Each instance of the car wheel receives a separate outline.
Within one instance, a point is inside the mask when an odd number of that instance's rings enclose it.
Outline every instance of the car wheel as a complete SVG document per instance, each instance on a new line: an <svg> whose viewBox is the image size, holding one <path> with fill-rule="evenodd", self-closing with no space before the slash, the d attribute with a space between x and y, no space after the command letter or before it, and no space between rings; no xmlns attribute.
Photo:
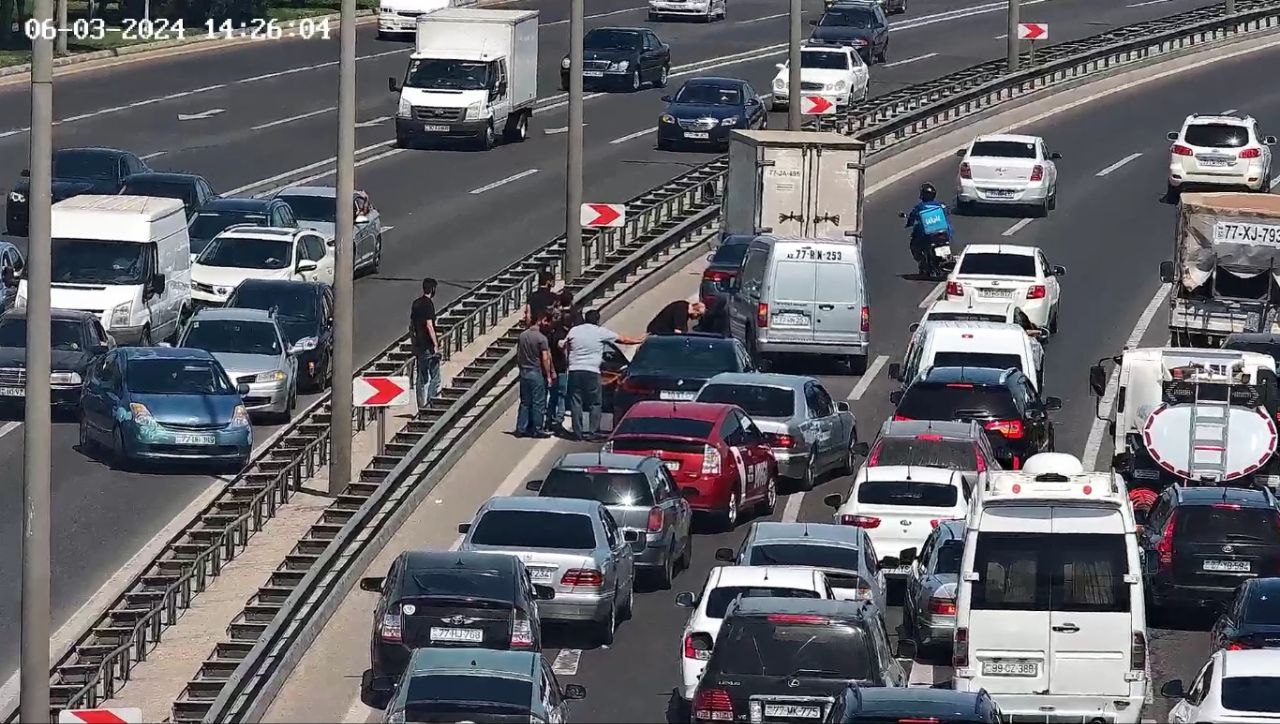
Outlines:
<svg viewBox="0 0 1280 724"><path fill-rule="evenodd" d="M596 635L599 645L604 646L609 646L613 644L617 617L617 607L616 600L614 605L610 607L606 619L598 623ZM615 591L615 600L617 595Z"/></svg>
<svg viewBox="0 0 1280 724"><path fill-rule="evenodd" d="M715 17L711 8L711 4L708 2L708 9L705 15L700 18L701 22L706 23L712 22Z"/></svg>
<svg viewBox="0 0 1280 724"><path fill-rule="evenodd" d="M1058 331L1058 312L1056 306L1052 311L1050 318L1048 327L1049 329L1050 335L1056 335Z"/></svg>
<svg viewBox="0 0 1280 724"><path fill-rule="evenodd" d="M665 556L661 566L655 574L654 578L655 585L661 590L668 590L671 588L675 572L676 559L675 554L675 546L674 542Z"/></svg>
<svg viewBox="0 0 1280 724"><path fill-rule="evenodd" d="M846 452L845 457L841 465L838 469L838 473L845 476L854 474L856 466L856 454L853 449L857 442L856 429L851 437L850 445Z"/></svg>
<svg viewBox="0 0 1280 724"><path fill-rule="evenodd" d="M805 473L799 482L799 487L801 491L806 492L812 491L816 485L814 465L812 459L806 467Z"/></svg>
<svg viewBox="0 0 1280 724"><path fill-rule="evenodd" d="M143 347L149 347L154 345L150 326L145 326L139 339L138 346Z"/></svg>
<svg viewBox="0 0 1280 724"><path fill-rule="evenodd" d="M512 117L509 117L504 132L504 142L511 143L521 142L527 139L528 135L529 116L525 113L521 112Z"/></svg>
<svg viewBox="0 0 1280 724"><path fill-rule="evenodd" d="M725 531L732 531L736 526L738 520L740 503L738 491L734 490L731 493L725 509L720 514L720 527Z"/></svg>
<svg viewBox="0 0 1280 724"><path fill-rule="evenodd" d="M691 566L693 553L694 537L691 530L686 539L684 547L681 557L680 566L681 571L687 571Z"/></svg>
<svg viewBox="0 0 1280 724"><path fill-rule="evenodd" d="M669 80L670 68L669 64L663 66L658 77L653 84L655 88L665 88L667 85Z"/></svg>
<svg viewBox="0 0 1280 724"><path fill-rule="evenodd" d="M131 467L125 440L122 429L118 426L114 429L113 438L113 448L111 456L111 468L122 471L128 471Z"/></svg>
<svg viewBox="0 0 1280 724"><path fill-rule="evenodd" d="M848 362L852 374L857 375L865 375L867 368L867 361L868 359L866 355L854 355L849 357Z"/></svg>
<svg viewBox="0 0 1280 724"><path fill-rule="evenodd" d="M886 43L883 49L879 53L874 56L874 62L882 64L887 61L888 43Z"/></svg>
<svg viewBox="0 0 1280 724"><path fill-rule="evenodd" d="M81 453L90 457L96 448L96 444L90 438L88 434L88 427L83 418L83 412L79 421L79 448Z"/></svg>
<svg viewBox="0 0 1280 724"><path fill-rule="evenodd" d="M496 140L495 132L493 127L492 120L485 127L478 139L478 144L481 150L489 151L494 147Z"/></svg>
<svg viewBox="0 0 1280 724"><path fill-rule="evenodd" d="M659 22L660 18L659 14L650 11L647 16L649 22Z"/></svg>
<svg viewBox="0 0 1280 724"><path fill-rule="evenodd" d="M1052 192L1048 200L1047 209L1050 211L1056 210L1056 186Z"/></svg>
<svg viewBox="0 0 1280 724"><path fill-rule="evenodd" d="M627 598L619 613L619 621L627 621L632 619L634 611L634 582L629 588Z"/></svg>
<svg viewBox="0 0 1280 724"><path fill-rule="evenodd" d="M720 20L727 20L727 0L721 4L721 9L718 16Z"/></svg>
<svg viewBox="0 0 1280 724"><path fill-rule="evenodd" d="M377 274L380 270L382 250L383 243L380 233L375 240L375 248L374 257L370 269L370 274Z"/></svg>

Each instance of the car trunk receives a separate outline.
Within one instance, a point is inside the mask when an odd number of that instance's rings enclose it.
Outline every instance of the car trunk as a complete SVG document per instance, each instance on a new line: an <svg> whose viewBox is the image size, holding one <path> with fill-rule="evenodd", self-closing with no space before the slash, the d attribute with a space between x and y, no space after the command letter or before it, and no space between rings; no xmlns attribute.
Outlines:
<svg viewBox="0 0 1280 724"><path fill-rule="evenodd" d="M978 302L1018 302L1027 299L1028 291L1033 284L1031 280L1009 276L984 275L980 277L972 278L962 275L957 278L968 293Z"/></svg>
<svg viewBox="0 0 1280 724"><path fill-rule="evenodd" d="M1274 510L1266 508L1245 508L1232 504L1224 503L1207 506L1183 506L1175 513L1173 542L1173 565L1174 579L1177 584L1201 587L1212 587L1232 590L1251 577L1280 575L1280 523Z"/></svg>
<svg viewBox="0 0 1280 724"><path fill-rule="evenodd" d="M672 401L691 401L696 398L698 391L713 373L689 372L674 371L670 372L658 371L646 372L630 371L623 381L623 390L642 399Z"/></svg>
<svg viewBox="0 0 1280 724"><path fill-rule="evenodd" d="M992 157L972 157L968 160L974 182L983 190L1012 192L1022 190L1030 180L1036 161L1032 158Z"/></svg>
<svg viewBox="0 0 1280 724"><path fill-rule="evenodd" d="M611 440L612 452L616 453L638 455L651 455L660 459L678 483L693 483L702 476L703 462L707 445L704 441L684 438L648 437L621 437Z"/></svg>
<svg viewBox="0 0 1280 724"><path fill-rule="evenodd" d="M423 596L400 599L400 607L403 624L403 644L409 648L454 647L479 647L491 649L508 649L510 644L513 612L510 602L462 597Z"/></svg>
<svg viewBox="0 0 1280 724"><path fill-rule="evenodd" d="M869 481L858 484L856 514L879 519L879 525L868 529L878 555L882 557L898 557L905 549L916 548L918 552L938 521L960 517L956 507L959 500L959 490L955 485L904 481ZM905 575L910 566L901 566L896 570L886 569L885 573Z"/></svg>
<svg viewBox="0 0 1280 724"><path fill-rule="evenodd" d="M819 342L840 344L857 343L864 339L862 312L865 304L856 264L827 263L815 264L816 282L814 336Z"/></svg>

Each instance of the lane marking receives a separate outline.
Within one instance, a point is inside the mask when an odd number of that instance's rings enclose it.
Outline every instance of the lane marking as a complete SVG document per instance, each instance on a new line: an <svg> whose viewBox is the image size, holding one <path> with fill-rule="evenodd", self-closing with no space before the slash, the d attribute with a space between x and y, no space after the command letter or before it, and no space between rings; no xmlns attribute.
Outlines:
<svg viewBox="0 0 1280 724"><path fill-rule="evenodd" d="M1234 108L1233 108L1222 111L1219 115L1230 115L1235 113L1239 110Z"/></svg>
<svg viewBox="0 0 1280 724"><path fill-rule="evenodd" d="M376 127L392 119L392 116L379 116L366 121L356 123L354 128L367 128Z"/></svg>
<svg viewBox="0 0 1280 724"><path fill-rule="evenodd" d="M1009 237L1014 235L1031 223L1035 220L1031 218L1024 218L1019 221L1007 229L1001 234L1004 236Z"/></svg>
<svg viewBox="0 0 1280 724"><path fill-rule="evenodd" d="M215 108L191 114L177 114L177 121L204 120L225 113L225 109L219 108Z"/></svg>
<svg viewBox="0 0 1280 724"><path fill-rule="evenodd" d="M323 109L296 115L265 123L253 126L250 130L260 130L290 123L312 117L336 111L337 107L329 107Z"/></svg>
<svg viewBox="0 0 1280 724"><path fill-rule="evenodd" d="M1095 175L1098 177L1103 177L1107 175L1142 156L1141 152L1133 153L1123 158L1101 170Z"/></svg>
<svg viewBox="0 0 1280 724"><path fill-rule="evenodd" d="M626 8L608 12L584 16L584 21L643 10L648 10L647 6L642 7L636 7ZM570 23L570 19L562 19L564 20L553 21L539 24L539 28L551 27Z"/></svg>
<svg viewBox="0 0 1280 724"><path fill-rule="evenodd" d="M386 233L391 231L396 227L393 225L386 225L381 228L382 233Z"/></svg>
<svg viewBox="0 0 1280 724"><path fill-rule="evenodd" d="M537 173L539 169L527 169L527 170L517 173L500 180L472 190L471 189L470 194L477 195L497 188L517 180Z"/></svg>
<svg viewBox="0 0 1280 724"><path fill-rule="evenodd" d="M162 156L167 154L169 151L159 151L155 152L141 156L140 157L141 160L148 160Z"/></svg>
<svg viewBox="0 0 1280 724"><path fill-rule="evenodd" d="M1097 459L1100 453L1104 435L1118 386L1119 364L1112 369L1101 401L1097 406L1097 412L1092 422L1081 459L1087 469L1098 469ZM1141 342L1156 313L1169 295L1170 285L1162 284L1139 317L1125 344L1124 349L1136 348Z"/></svg>
<svg viewBox="0 0 1280 724"><path fill-rule="evenodd" d="M577 674L582 651L578 649L562 649L557 655L553 662L552 669L555 674L559 676L573 676Z"/></svg>
<svg viewBox="0 0 1280 724"><path fill-rule="evenodd" d="M737 21L735 24L739 25L750 24L778 18L789 17L790 13L788 12L784 12L745 20Z"/></svg>
<svg viewBox="0 0 1280 724"><path fill-rule="evenodd" d="M267 178L261 179L225 192L225 196L233 196L244 193L250 190L288 178L300 173L312 170L336 162L336 155L331 157L283 172ZM357 149L354 154L358 156L373 150L395 144L393 140L388 140ZM362 161L357 161L358 166ZM335 173L331 170L329 174Z"/></svg>
<svg viewBox="0 0 1280 724"><path fill-rule="evenodd" d="M1280 176L1278 176L1270 181L1270 189L1274 190L1280 183Z"/></svg>
<svg viewBox="0 0 1280 724"><path fill-rule="evenodd" d="M649 128L634 132L610 141L610 144L615 145L623 143L654 133L658 130L656 126Z"/></svg>
<svg viewBox="0 0 1280 724"><path fill-rule="evenodd" d="M1146 1L1126 5L1126 8L1136 8L1172 2L1174 0L1144 0Z"/></svg>
<svg viewBox="0 0 1280 724"><path fill-rule="evenodd" d="M782 522L796 522L800 513L805 495L805 492L797 492L787 497L782 516Z"/></svg>
<svg viewBox="0 0 1280 724"><path fill-rule="evenodd" d="M1009 38L1007 33L1003 34L1001 34L993 37L995 38L993 39L1000 40Z"/></svg>
<svg viewBox="0 0 1280 724"><path fill-rule="evenodd" d="M936 57L938 53L934 52L905 59L881 65L884 68L889 68L908 64Z"/></svg>
<svg viewBox="0 0 1280 724"><path fill-rule="evenodd" d="M889 355L878 355L871 363L865 373L851 391L847 397L847 401L858 401L863 396L877 377L880 370L885 365L889 358Z"/></svg>
<svg viewBox="0 0 1280 724"><path fill-rule="evenodd" d="M942 281L937 283L918 305L918 308L925 309L932 305L936 301L940 299L946 286L946 282Z"/></svg>
<svg viewBox="0 0 1280 724"><path fill-rule="evenodd" d="M22 423L15 421L9 421L0 426L0 438L21 427Z"/></svg>

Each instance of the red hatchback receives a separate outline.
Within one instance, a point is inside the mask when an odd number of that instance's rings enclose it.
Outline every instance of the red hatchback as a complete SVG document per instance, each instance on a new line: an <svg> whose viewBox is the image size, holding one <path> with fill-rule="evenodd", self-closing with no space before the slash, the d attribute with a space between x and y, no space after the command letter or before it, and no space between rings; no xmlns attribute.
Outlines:
<svg viewBox="0 0 1280 724"><path fill-rule="evenodd" d="M615 426L605 447L605 452L651 455L661 458L694 511L713 514L723 528L733 529L743 508L755 507L764 515L772 514L776 501L777 466L767 438L738 406L712 403L645 401L635 404Z"/></svg>

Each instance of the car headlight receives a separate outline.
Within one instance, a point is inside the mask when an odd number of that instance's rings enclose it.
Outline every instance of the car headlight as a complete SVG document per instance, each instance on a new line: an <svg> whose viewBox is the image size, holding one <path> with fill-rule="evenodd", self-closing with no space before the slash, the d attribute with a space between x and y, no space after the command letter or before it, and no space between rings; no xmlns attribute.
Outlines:
<svg viewBox="0 0 1280 724"><path fill-rule="evenodd" d="M480 120L483 106L483 102L476 102L467 107L465 116L466 120Z"/></svg>
<svg viewBox="0 0 1280 724"><path fill-rule="evenodd" d="M117 305L113 308L111 313L109 327L114 328L128 326L130 321L132 302L128 301Z"/></svg>
<svg viewBox="0 0 1280 724"><path fill-rule="evenodd" d="M250 423L249 416L246 408L243 404L239 404L234 409L229 426L234 428L245 427L249 427Z"/></svg>
<svg viewBox="0 0 1280 724"><path fill-rule="evenodd" d="M301 339L300 339L293 344L291 351L295 353L314 350L318 344L318 339L315 337L306 337Z"/></svg>
<svg viewBox="0 0 1280 724"><path fill-rule="evenodd" d="M569 69L571 66L571 59L568 57L564 57L561 64L562 69Z"/></svg>
<svg viewBox="0 0 1280 724"><path fill-rule="evenodd" d="M55 371L50 374L50 385L78 385L82 383L82 378L77 372L71 371Z"/></svg>
<svg viewBox="0 0 1280 724"><path fill-rule="evenodd" d="M735 117L728 117L721 120L720 123L721 126L730 127L736 125L738 119Z"/></svg>
<svg viewBox="0 0 1280 724"><path fill-rule="evenodd" d="M620 61L616 62L610 64L610 71L624 72L628 69L629 65L629 61L625 60Z"/></svg>
<svg viewBox="0 0 1280 724"><path fill-rule="evenodd" d="M660 118L660 122L664 124L672 124L676 123L676 119L672 115L663 113Z"/></svg>
<svg viewBox="0 0 1280 724"><path fill-rule="evenodd" d="M272 371L256 374L254 380L256 383L277 382L282 381L286 379L286 373L280 370L276 370Z"/></svg>
<svg viewBox="0 0 1280 724"><path fill-rule="evenodd" d="M397 110L397 117L404 118L410 118L412 114L412 107L408 99L401 95Z"/></svg>
<svg viewBox="0 0 1280 724"><path fill-rule="evenodd" d="M833 89L837 91L844 91L846 88L846 82L842 80L833 84Z"/></svg>
<svg viewBox="0 0 1280 724"><path fill-rule="evenodd" d="M777 90L785 90L787 86L787 81L780 77L774 79L773 83L773 87Z"/></svg>
<svg viewBox="0 0 1280 724"><path fill-rule="evenodd" d="M26 196L20 192L14 191L9 193L9 201L19 203L24 203L26 200Z"/></svg>
<svg viewBox="0 0 1280 724"><path fill-rule="evenodd" d="M148 409L143 403L130 403L129 407L132 419L136 425L143 426L154 425L156 421Z"/></svg>

